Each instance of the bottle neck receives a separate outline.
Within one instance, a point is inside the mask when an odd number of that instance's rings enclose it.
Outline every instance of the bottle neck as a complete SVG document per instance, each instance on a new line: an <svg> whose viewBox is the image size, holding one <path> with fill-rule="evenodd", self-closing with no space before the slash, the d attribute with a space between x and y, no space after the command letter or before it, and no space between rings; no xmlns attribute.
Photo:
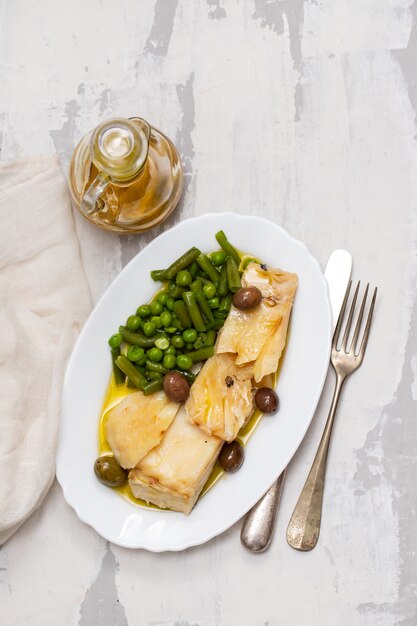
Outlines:
<svg viewBox="0 0 417 626"><path fill-rule="evenodd" d="M142 128L130 120L120 119L112 119L97 128L92 137L92 143L93 163L100 172L104 172L113 182L123 184L138 176L143 169L148 155L148 137Z"/></svg>

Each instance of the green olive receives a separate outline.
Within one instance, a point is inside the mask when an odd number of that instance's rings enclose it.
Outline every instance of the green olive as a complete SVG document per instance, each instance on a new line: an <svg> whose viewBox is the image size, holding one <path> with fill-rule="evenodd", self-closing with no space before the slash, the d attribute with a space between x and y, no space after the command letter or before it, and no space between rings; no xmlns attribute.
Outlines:
<svg viewBox="0 0 417 626"><path fill-rule="evenodd" d="M102 456L97 458L94 464L94 471L98 479L107 486L112 487L118 487L124 484L127 479L127 472L121 467L113 456L106 455L108 456Z"/></svg>

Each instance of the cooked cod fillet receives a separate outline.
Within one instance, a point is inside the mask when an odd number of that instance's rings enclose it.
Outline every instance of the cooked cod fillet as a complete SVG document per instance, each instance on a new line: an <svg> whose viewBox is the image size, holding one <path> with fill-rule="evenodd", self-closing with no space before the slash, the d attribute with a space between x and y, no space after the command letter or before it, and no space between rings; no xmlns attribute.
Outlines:
<svg viewBox="0 0 417 626"><path fill-rule="evenodd" d="M285 346L289 319L298 283L298 279L296 274L285 272L279 269L269 269L265 270L258 264L253 262L248 265L242 277L242 286L256 286L261 292L263 297L260 305L251 310L243 311L232 307L224 325L219 334L216 346L216 354L229 353L237 354L236 365L241 365L253 362L253 374L256 382L260 382L264 376L277 370L280 357Z"/></svg>
<svg viewBox="0 0 417 626"><path fill-rule="evenodd" d="M221 448L223 441L217 437L209 436L196 426L188 423L184 407L181 407L171 425L159 445L150 452L129 474L129 483L134 496L163 508L168 508L188 514L192 509L200 493L210 474Z"/></svg>
<svg viewBox="0 0 417 626"><path fill-rule="evenodd" d="M147 397L139 391L127 396L107 413L104 426L106 439L120 465L124 468L128 469L136 466L143 457L147 455L150 450L159 444L178 411L180 404L169 401L163 390Z"/></svg>
<svg viewBox="0 0 417 626"><path fill-rule="evenodd" d="M253 367L251 363L240 367L235 364L236 356L229 354L216 354L208 359L199 373L191 388L189 397L185 405L188 421L198 426L210 435L214 435L229 442L235 439L239 430L247 420L253 411L253 396L251 386L251 379L253 375Z"/></svg>

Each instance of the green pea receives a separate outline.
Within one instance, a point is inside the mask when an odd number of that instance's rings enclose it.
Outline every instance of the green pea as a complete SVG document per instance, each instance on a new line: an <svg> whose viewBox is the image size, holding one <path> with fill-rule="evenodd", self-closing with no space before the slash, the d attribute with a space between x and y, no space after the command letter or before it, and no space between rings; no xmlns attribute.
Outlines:
<svg viewBox="0 0 417 626"><path fill-rule="evenodd" d="M155 326L158 329L162 328L163 325L160 317L158 316L152 316L151 319L151 321Z"/></svg>
<svg viewBox="0 0 417 626"><path fill-rule="evenodd" d="M172 316L170 312L168 311L163 311L160 316L160 319L163 327L169 327L171 323L172 319Z"/></svg>
<svg viewBox="0 0 417 626"><path fill-rule="evenodd" d="M130 316L129 316L126 323L126 328L127 326L128 330L135 331L139 329L142 323L141 318L137 315L132 315Z"/></svg>
<svg viewBox="0 0 417 626"><path fill-rule="evenodd" d="M137 366L142 366L146 365L147 357L147 356L144 352L144 354L136 363Z"/></svg>
<svg viewBox="0 0 417 626"><path fill-rule="evenodd" d="M165 354L163 358L163 363L164 367L168 369L172 369L175 367L176 363L176 359L175 355L171 354Z"/></svg>
<svg viewBox="0 0 417 626"><path fill-rule="evenodd" d="M165 351L165 355L176 355L176 351L175 347L171 346L169 346L169 348Z"/></svg>
<svg viewBox="0 0 417 626"><path fill-rule="evenodd" d="M206 298L209 299L213 298L216 294L216 286L212 283L208 283L203 286L203 292Z"/></svg>
<svg viewBox="0 0 417 626"><path fill-rule="evenodd" d="M150 306L146 304L147 305L143 305L139 306L136 312L138 316L142 318L146 318L150 316L152 312Z"/></svg>
<svg viewBox="0 0 417 626"><path fill-rule="evenodd" d="M168 339L164 337L161 337L155 340L155 346L160 349L163 350L165 350L169 348L169 341Z"/></svg>
<svg viewBox="0 0 417 626"><path fill-rule="evenodd" d="M219 307L219 298L217 297L215 297L208 300L208 304L210 308L211 309L215 309Z"/></svg>
<svg viewBox="0 0 417 626"><path fill-rule="evenodd" d="M197 350L203 347L204 345L204 340L200 337L198 337L196 341L193 344L193 349L196 350Z"/></svg>
<svg viewBox="0 0 417 626"><path fill-rule="evenodd" d="M166 293L165 293L162 292L157 294L156 299L159 302L164 306L166 306L166 303L168 299L168 297Z"/></svg>
<svg viewBox="0 0 417 626"><path fill-rule="evenodd" d="M173 306L175 301L174 298L168 297L165 305L168 310L171 311L173 310Z"/></svg>
<svg viewBox="0 0 417 626"><path fill-rule="evenodd" d="M183 325L181 323L177 318L173 318L172 322L172 326L176 328L177 330L181 330L183 329Z"/></svg>
<svg viewBox="0 0 417 626"><path fill-rule="evenodd" d="M122 341L122 335L119 333L115 333L117 334L113 334L109 339L108 342L111 348L117 348L121 345Z"/></svg>
<svg viewBox="0 0 417 626"><path fill-rule="evenodd" d="M192 359L187 355L183 354L182 355L178 355L176 358L176 364L179 369L186 371L190 370L193 364L193 363Z"/></svg>
<svg viewBox="0 0 417 626"><path fill-rule="evenodd" d="M211 254L210 257L213 264L214 265L218 267L219 266L223 265L226 261L226 254L221 249L220 251L216 251Z"/></svg>
<svg viewBox="0 0 417 626"><path fill-rule="evenodd" d="M171 340L171 344L176 348L179 349L184 347L184 341L182 337L177 335L174 335Z"/></svg>
<svg viewBox="0 0 417 626"><path fill-rule="evenodd" d="M156 316L161 314L163 310L163 305L159 302L156 300L154 300L150 305L151 313Z"/></svg>
<svg viewBox="0 0 417 626"><path fill-rule="evenodd" d="M148 337L152 336L155 332L156 328L155 324L152 322L145 322L143 325L143 330L144 334Z"/></svg>
<svg viewBox="0 0 417 626"><path fill-rule="evenodd" d="M161 361L163 357L163 353L162 350L156 347L153 347L147 351L147 356L150 361L157 362Z"/></svg>
<svg viewBox="0 0 417 626"><path fill-rule="evenodd" d="M135 362L139 362L137 361L141 360L145 353L143 349L138 346L134 345L133 345L128 348L127 355L127 357L130 361Z"/></svg>
<svg viewBox="0 0 417 626"><path fill-rule="evenodd" d="M194 329L187 329L183 331L182 336L183 340L187 343L192 343L196 341L197 337L197 331Z"/></svg>
<svg viewBox="0 0 417 626"><path fill-rule="evenodd" d="M191 284L192 280L193 280L191 275L189 271L187 270L183 270L179 271L176 277L176 284L181 287L185 287Z"/></svg>
<svg viewBox="0 0 417 626"><path fill-rule="evenodd" d="M192 351L193 349L193 344L191 343L186 343L186 346L185 347L187 351Z"/></svg>
<svg viewBox="0 0 417 626"><path fill-rule="evenodd" d="M177 328L173 327L165 327L164 330L169 334L175 334L173 333L177 332Z"/></svg>

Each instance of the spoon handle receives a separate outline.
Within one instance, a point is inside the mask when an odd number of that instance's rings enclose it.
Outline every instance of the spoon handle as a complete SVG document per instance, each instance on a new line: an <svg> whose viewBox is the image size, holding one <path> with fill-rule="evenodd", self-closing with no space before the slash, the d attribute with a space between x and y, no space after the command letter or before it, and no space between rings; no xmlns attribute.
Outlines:
<svg viewBox="0 0 417 626"><path fill-rule="evenodd" d="M264 552L269 546L271 542L275 525L278 507L280 502L285 476L285 469L284 471L260 500L248 513L245 518L241 531L241 542L247 549L255 553Z"/></svg>

